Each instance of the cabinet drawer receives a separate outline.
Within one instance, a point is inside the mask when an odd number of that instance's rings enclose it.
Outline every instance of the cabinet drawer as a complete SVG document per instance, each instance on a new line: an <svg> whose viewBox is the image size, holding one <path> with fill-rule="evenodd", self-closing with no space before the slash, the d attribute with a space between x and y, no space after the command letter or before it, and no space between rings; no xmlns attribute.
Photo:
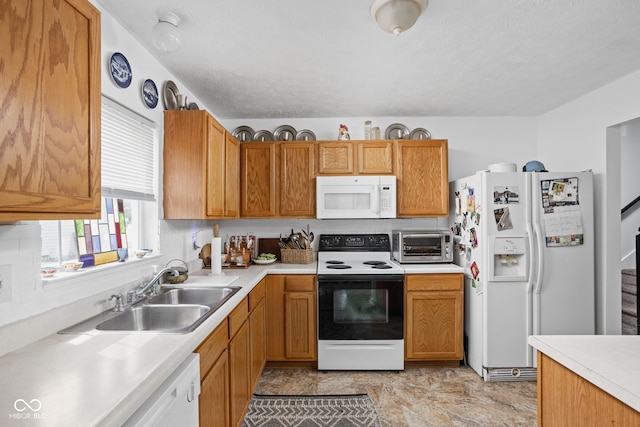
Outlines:
<svg viewBox="0 0 640 427"><path fill-rule="evenodd" d="M429 274L407 275L405 277L405 287L407 292L416 291L462 291L463 287L463 274L452 273L454 274Z"/></svg>
<svg viewBox="0 0 640 427"><path fill-rule="evenodd" d="M249 310L248 299L246 296L228 316L229 322L229 336L231 340L234 336L248 317Z"/></svg>
<svg viewBox="0 0 640 427"><path fill-rule="evenodd" d="M249 312L253 312L253 311L264 298L266 293L266 279L263 279L249 294Z"/></svg>
<svg viewBox="0 0 640 427"><path fill-rule="evenodd" d="M285 278L285 291L290 292L315 292L316 275L286 275Z"/></svg>
<svg viewBox="0 0 640 427"><path fill-rule="evenodd" d="M204 376L211 368L220 355L227 347L229 337L228 334L228 322L225 318L220 324L205 340L197 349L196 351L200 356L200 368L201 376Z"/></svg>

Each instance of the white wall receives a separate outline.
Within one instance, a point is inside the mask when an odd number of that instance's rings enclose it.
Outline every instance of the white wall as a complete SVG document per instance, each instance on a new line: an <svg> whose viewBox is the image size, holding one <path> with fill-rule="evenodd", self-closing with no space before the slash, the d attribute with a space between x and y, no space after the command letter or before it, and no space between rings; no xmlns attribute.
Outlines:
<svg viewBox="0 0 640 427"><path fill-rule="evenodd" d="M538 156L548 158L545 164L549 170L580 170L589 168L594 171L595 179L596 260L595 267L596 272L597 332L603 334L619 334L621 330L620 253L620 185L619 130L614 128L640 116L640 70L603 87L539 117L538 122ZM616 143L619 147L607 147Z"/></svg>

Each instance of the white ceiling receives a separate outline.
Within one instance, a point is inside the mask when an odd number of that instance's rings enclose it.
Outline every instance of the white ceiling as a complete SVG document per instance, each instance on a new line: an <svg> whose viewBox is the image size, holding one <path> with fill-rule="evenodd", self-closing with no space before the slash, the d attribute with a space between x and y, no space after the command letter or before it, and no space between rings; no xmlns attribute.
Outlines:
<svg viewBox="0 0 640 427"><path fill-rule="evenodd" d="M369 9L373 0L152 0L98 0L118 20L200 99L213 114L221 119L284 118L445 116L536 116L628 74L640 69L640 0L430 0L426 11L409 31L397 37L382 31L370 16ZM169 10L181 16L182 48L174 54L161 54L152 43L151 30L161 12Z"/></svg>

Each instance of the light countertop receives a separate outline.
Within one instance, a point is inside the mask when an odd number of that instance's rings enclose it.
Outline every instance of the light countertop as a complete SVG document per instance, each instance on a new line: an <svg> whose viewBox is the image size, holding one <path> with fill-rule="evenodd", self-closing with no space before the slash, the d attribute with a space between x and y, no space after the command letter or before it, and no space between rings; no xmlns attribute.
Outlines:
<svg viewBox="0 0 640 427"><path fill-rule="evenodd" d="M640 347L640 336L626 335L600 335L594 336L580 335L578 336L531 336L528 341L530 345L627 405L640 412Z"/></svg>
<svg viewBox="0 0 640 427"><path fill-rule="evenodd" d="M181 363L267 274L316 274L316 263L301 265L276 263L268 265L254 265L245 269L225 269L222 278L211 275L209 270L203 270L190 274L185 286L239 286L243 288L195 330L186 334L167 334L148 332L109 332L92 330L74 334L54 334L0 357L0 377L5 385L0 392L0 418L21 426L121 426L145 401ZM431 273L462 273L462 269L452 264L434 265L402 264L407 274ZM27 408L19 400L30 403L33 411ZM229 283L229 276L239 277Z"/></svg>

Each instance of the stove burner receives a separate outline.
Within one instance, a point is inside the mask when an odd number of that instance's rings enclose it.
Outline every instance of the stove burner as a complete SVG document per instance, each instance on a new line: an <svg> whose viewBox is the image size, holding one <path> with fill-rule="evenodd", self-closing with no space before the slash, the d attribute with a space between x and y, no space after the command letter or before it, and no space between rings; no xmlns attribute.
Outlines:
<svg viewBox="0 0 640 427"><path fill-rule="evenodd" d="M344 264L344 261L334 260L330 260L326 261L326 264Z"/></svg>
<svg viewBox="0 0 640 427"><path fill-rule="evenodd" d="M393 268L393 267L389 265L382 263L384 264L377 264L372 266L373 269L389 269Z"/></svg>
<svg viewBox="0 0 640 427"><path fill-rule="evenodd" d="M383 261L366 261L362 263L366 265L374 265L372 266L378 265L382 265L386 263Z"/></svg>
<svg viewBox="0 0 640 427"><path fill-rule="evenodd" d="M348 269L352 268L351 266L343 264L332 264L334 265L329 265L325 268L332 269Z"/></svg>

